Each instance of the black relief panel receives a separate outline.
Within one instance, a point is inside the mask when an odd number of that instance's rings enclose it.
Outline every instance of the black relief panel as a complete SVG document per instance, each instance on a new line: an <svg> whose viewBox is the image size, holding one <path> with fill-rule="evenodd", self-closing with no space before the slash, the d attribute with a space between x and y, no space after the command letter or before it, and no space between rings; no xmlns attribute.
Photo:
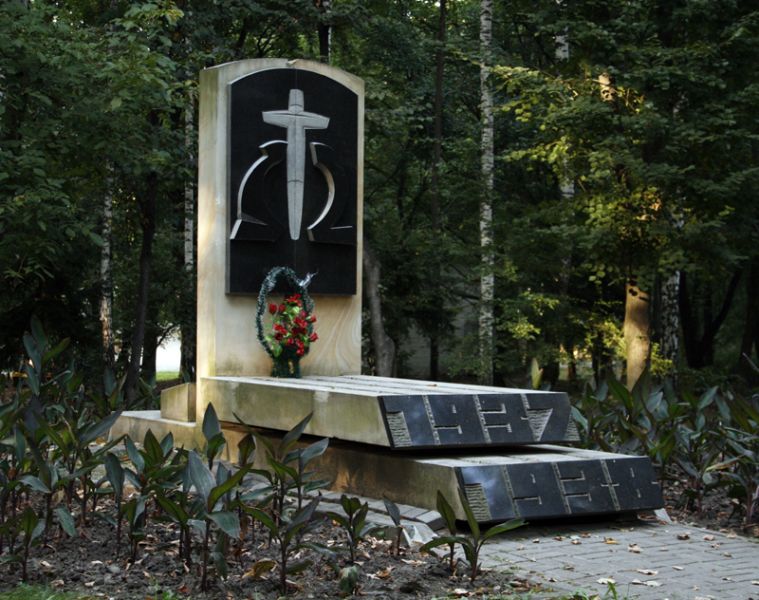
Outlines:
<svg viewBox="0 0 759 600"><path fill-rule="evenodd" d="M427 397L433 426L437 434L441 446L472 445L485 443L485 436L478 409L472 397L461 395L439 395Z"/></svg>
<svg viewBox="0 0 759 600"><path fill-rule="evenodd" d="M579 514L595 512L612 512L616 510L613 497L610 492L610 487L605 476L601 461L588 461L558 462L557 465L564 496L571 514Z"/></svg>
<svg viewBox="0 0 759 600"><path fill-rule="evenodd" d="M558 442L569 441L566 436L569 411L568 399L565 394L536 395L540 407L538 416L528 414L523 395L518 393L498 394L452 394L387 396L380 398L381 406L386 423L390 444L394 447L463 447L528 444L539 442ZM557 421L553 426L551 419Z"/></svg>
<svg viewBox="0 0 759 600"><path fill-rule="evenodd" d="M659 486L652 478L653 472L649 459L645 457L628 457L630 458L547 461L533 460L517 463L478 465L456 467L457 478L479 521L500 521L513 518L537 519L614 513L658 508L664 505Z"/></svg>
<svg viewBox="0 0 759 600"><path fill-rule="evenodd" d="M525 463L509 465L505 468L510 484L512 499L517 508L517 514L521 517L540 517L559 516L567 513L562 493L554 471L552 463Z"/></svg>
<svg viewBox="0 0 759 600"><path fill-rule="evenodd" d="M308 273L318 273L308 288L313 293L350 295L356 292L358 95L327 76L294 68L259 71L230 83L229 166L229 230L227 259L227 293L256 295L267 272L274 266L290 266L301 278Z"/></svg>
<svg viewBox="0 0 759 600"><path fill-rule="evenodd" d="M620 510L627 511L639 510L653 506L661 506L663 502L660 484L657 480L650 460L645 457L629 457L631 458L606 460L605 465L609 475L609 484L619 503Z"/></svg>

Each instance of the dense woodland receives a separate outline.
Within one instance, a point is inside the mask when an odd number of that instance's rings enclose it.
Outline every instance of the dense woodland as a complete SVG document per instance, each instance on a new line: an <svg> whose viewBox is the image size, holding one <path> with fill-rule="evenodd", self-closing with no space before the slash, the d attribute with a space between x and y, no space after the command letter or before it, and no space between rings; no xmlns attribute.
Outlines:
<svg viewBox="0 0 759 600"><path fill-rule="evenodd" d="M277 57L318 59L358 75L366 81L365 252L364 262L365 371L407 375L410 355L423 351L430 363L421 376L526 385L532 368L534 384L574 387L615 374L632 384L644 369L690 388L724 383L746 390L757 383L759 332L759 83L759 9L739 0L258 0L154 0L12 0L0 5L0 370L18 370L23 356L22 336L36 314L52 338L71 338L80 364L98 380L104 369L126 378L126 399L139 395L139 379L154 380L156 345L172 331L183 336L183 377L193 378L197 74L205 67L242 58Z"/></svg>

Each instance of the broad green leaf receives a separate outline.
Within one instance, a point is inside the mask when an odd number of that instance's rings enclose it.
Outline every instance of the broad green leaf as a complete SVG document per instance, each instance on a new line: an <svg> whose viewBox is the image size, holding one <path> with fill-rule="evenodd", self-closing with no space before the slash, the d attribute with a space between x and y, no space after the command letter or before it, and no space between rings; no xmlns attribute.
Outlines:
<svg viewBox="0 0 759 600"><path fill-rule="evenodd" d="M282 448L286 451L299 440L310 421L314 413L310 413L297 424L283 437L281 442Z"/></svg>
<svg viewBox="0 0 759 600"><path fill-rule="evenodd" d="M114 489L116 495L120 497L123 493L124 475L124 469L118 457L109 452L104 456L104 462L108 479Z"/></svg>
<svg viewBox="0 0 759 600"><path fill-rule="evenodd" d="M400 511L397 505L393 502L387 498L383 498L384 504L389 515L393 521L396 526L400 526L401 522L401 516Z"/></svg>
<svg viewBox="0 0 759 600"><path fill-rule="evenodd" d="M41 492L47 494L52 492L47 485L41 481L38 477L28 474L21 477L20 481L32 489L36 491Z"/></svg>
<svg viewBox="0 0 759 600"><path fill-rule="evenodd" d="M238 486L243 477L247 474L251 467L249 464L248 466L241 468L225 481L212 489L207 498L207 502L208 510L212 510L218 500L228 492Z"/></svg>
<svg viewBox="0 0 759 600"><path fill-rule="evenodd" d="M232 538L238 538L240 534L240 524L238 515L234 512L227 512L221 511L208 514L208 518L212 520L219 528Z"/></svg>
<svg viewBox="0 0 759 600"><path fill-rule="evenodd" d="M54 509L54 513L57 517L58 521L62 528L69 537L76 537L76 528L74 520L69 511L64 506L59 506Z"/></svg>
<svg viewBox="0 0 759 600"><path fill-rule="evenodd" d="M463 490L459 488L459 497L466 516L468 525L475 540L480 540L480 527Z"/></svg>
<svg viewBox="0 0 759 600"><path fill-rule="evenodd" d="M203 499L206 506L212 506L209 502L209 498L214 487L215 482L212 474L208 468L199 457L196 451L189 452L188 465L191 480L197 491Z"/></svg>
<svg viewBox="0 0 759 600"><path fill-rule="evenodd" d="M514 519L494 526L487 530L483 535L482 540L485 541L495 536L515 529L523 526L526 524L524 520L520 519Z"/></svg>
<svg viewBox="0 0 759 600"><path fill-rule="evenodd" d="M456 519L455 514L451 506L441 491L437 490L436 507L443 518L447 528L451 534L456 534Z"/></svg>
<svg viewBox="0 0 759 600"><path fill-rule="evenodd" d="M217 435L221 433L221 427L215 410L212 404L208 404L204 416L202 426L202 432L207 441L209 441Z"/></svg>
<svg viewBox="0 0 759 600"><path fill-rule="evenodd" d="M127 453L128 456L135 467L138 473L144 472L145 464L144 459L137 449L134 443L128 435L124 441Z"/></svg>
<svg viewBox="0 0 759 600"><path fill-rule="evenodd" d="M99 422L87 427L81 435L80 438L81 443L86 444L94 441L106 433L120 416L123 411L119 410L112 413Z"/></svg>
<svg viewBox="0 0 759 600"><path fill-rule="evenodd" d="M299 455L299 464L301 465L301 469L315 458L322 455L327 449L329 444L329 438L325 438L310 445L302 450Z"/></svg>

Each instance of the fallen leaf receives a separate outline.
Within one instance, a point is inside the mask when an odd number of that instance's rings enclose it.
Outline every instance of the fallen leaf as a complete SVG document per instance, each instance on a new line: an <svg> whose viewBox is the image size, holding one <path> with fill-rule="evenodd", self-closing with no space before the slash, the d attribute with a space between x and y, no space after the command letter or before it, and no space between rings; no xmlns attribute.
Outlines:
<svg viewBox="0 0 759 600"><path fill-rule="evenodd" d="M469 596L470 592L462 588L455 588L452 593L455 595L460 597Z"/></svg>
<svg viewBox="0 0 759 600"><path fill-rule="evenodd" d="M420 566L424 564L424 562L419 560L407 559L401 559L403 563L413 566Z"/></svg>
<svg viewBox="0 0 759 600"><path fill-rule="evenodd" d="M715 536L710 534L708 534L703 536L703 540L706 541L713 541L715 538Z"/></svg>
<svg viewBox="0 0 759 600"><path fill-rule="evenodd" d="M586 532L580 534L580 537L585 538L590 538L591 536L591 534Z"/></svg>
<svg viewBox="0 0 759 600"><path fill-rule="evenodd" d="M574 545L580 545L582 542L580 540L576 539L574 540L573 540L570 542Z"/></svg>
<svg viewBox="0 0 759 600"><path fill-rule="evenodd" d="M654 576L658 575L658 571L649 569L636 569L636 572L640 573L645 575Z"/></svg>
<svg viewBox="0 0 759 600"><path fill-rule="evenodd" d="M103 565L104 564L102 561L98 560L94 560L89 563L93 566L99 565Z"/></svg>
<svg viewBox="0 0 759 600"><path fill-rule="evenodd" d="M649 587L660 587L661 585L662 584L657 581L653 580L643 581L637 579L633 579L630 584L637 585L643 585Z"/></svg>
<svg viewBox="0 0 759 600"><path fill-rule="evenodd" d="M616 581L612 578L599 578L596 582L602 585L612 584L616 584Z"/></svg>
<svg viewBox="0 0 759 600"><path fill-rule="evenodd" d="M756 585L759 586L759 580L752 580L751 583L752 585Z"/></svg>
<svg viewBox="0 0 759 600"><path fill-rule="evenodd" d="M557 541L563 541L564 539L564 537L560 535L558 535L553 538L553 539Z"/></svg>
<svg viewBox="0 0 759 600"><path fill-rule="evenodd" d="M536 538L532 540L532 543L540 543L540 539L538 538Z"/></svg>
<svg viewBox="0 0 759 600"><path fill-rule="evenodd" d="M379 570L374 574L377 578L382 579L386 579L390 577L391 573L394 568L393 566L388 566L387 568Z"/></svg>
<svg viewBox="0 0 759 600"><path fill-rule="evenodd" d="M731 553L727 552L723 552L722 555L726 557L731 558L733 555Z"/></svg>
<svg viewBox="0 0 759 600"><path fill-rule="evenodd" d="M517 548L518 551L524 550L525 548L525 546L523 544L519 544Z"/></svg>
<svg viewBox="0 0 759 600"><path fill-rule="evenodd" d="M51 585L54 587L62 587L65 585L64 580L60 579L57 579L53 581L52 580Z"/></svg>
<svg viewBox="0 0 759 600"><path fill-rule="evenodd" d="M92 581L90 582L86 582L85 581L84 586L90 588L94 587L95 583L96 582Z"/></svg>
<svg viewBox="0 0 759 600"><path fill-rule="evenodd" d="M690 537L689 533L685 532L687 533L682 533L677 535L677 539L680 540L689 540L690 538Z"/></svg>
<svg viewBox="0 0 759 600"><path fill-rule="evenodd" d="M613 545L618 545L619 543L618 541L611 537L606 537L604 540L605 545L606 544Z"/></svg>
<svg viewBox="0 0 759 600"><path fill-rule="evenodd" d="M631 544L627 547L629 552L637 553L641 553L641 548L636 544Z"/></svg>
<svg viewBox="0 0 759 600"><path fill-rule="evenodd" d="M684 567L680 566L673 566L672 568L675 570L679 571L683 571L684 569Z"/></svg>
<svg viewBox="0 0 759 600"><path fill-rule="evenodd" d="M723 577L722 580L725 581L734 581L729 577Z"/></svg>
<svg viewBox="0 0 759 600"><path fill-rule="evenodd" d="M261 579L269 572L275 568L276 562L270 559L262 559L254 563L250 569L243 575L243 579L250 578L257 580Z"/></svg>

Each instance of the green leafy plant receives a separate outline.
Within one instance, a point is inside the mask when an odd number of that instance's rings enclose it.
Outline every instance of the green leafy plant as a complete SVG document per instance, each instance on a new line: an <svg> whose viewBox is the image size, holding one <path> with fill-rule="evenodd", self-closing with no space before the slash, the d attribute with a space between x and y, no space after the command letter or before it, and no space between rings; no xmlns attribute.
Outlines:
<svg viewBox="0 0 759 600"><path fill-rule="evenodd" d="M442 536L428 542L421 547L421 551L428 551L438 546L447 545L451 550L451 564L453 560L453 549L457 544L462 547L469 569L469 579L473 582L480 571L479 555L484 544L495 536L515 529L524 525L524 521L520 519L514 519L491 527L483 533L464 494L459 489L459 497L465 512L470 531L469 535L458 535L452 532L451 535ZM451 532L450 523L455 523L454 511L442 493L438 490L438 508Z"/></svg>
<svg viewBox="0 0 759 600"><path fill-rule="evenodd" d="M331 511L327 513L328 517L340 525L345 532L347 537L350 561L351 564L355 563L357 545L368 535L369 535L378 528L375 524L367 524L366 520L369 508L366 502L362 504L358 498L354 497L349 497L343 493L340 500L341 505L345 514L344 515L337 512Z"/></svg>
<svg viewBox="0 0 759 600"><path fill-rule="evenodd" d="M201 589L207 589L207 570L209 558L209 546L212 526L216 525L223 533L233 538L239 537L240 531L240 521L237 513L232 510L223 510L230 507L221 506L223 497L235 488L250 469L250 465L242 468L225 478L215 479L209 468L202 461L196 451L189 451L187 466L190 479L203 502L200 506L199 514L201 518L190 522L202 532L203 540L202 553L203 559L202 568ZM214 557L222 573L226 567L223 555Z"/></svg>
<svg viewBox="0 0 759 600"><path fill-rule="evenodd" d="M403 532L403 528L401 522L402 519L400 510L396 504L387 498L383 498L384 505L396 528L396 537L393 544L396 555L400 555L401 540Z"/></svg>
<svg viewBox="0 0 759 600"><path fill-rule="evenodd" d="M274 519L266 512L258 508L250 508L250 513L268 529L273 539L277 541L279 548L278 564L280 577L280 587L283 594L287 593L287 575L302 570L311 564L310 560L304 559L296 563L291 563L290 559L293 554L302 548L311 546L299 542L303 534L311 530L315 525L313 516L321 498L317 497L292 515L286 514L281 515L278 521Z"/></svg>

